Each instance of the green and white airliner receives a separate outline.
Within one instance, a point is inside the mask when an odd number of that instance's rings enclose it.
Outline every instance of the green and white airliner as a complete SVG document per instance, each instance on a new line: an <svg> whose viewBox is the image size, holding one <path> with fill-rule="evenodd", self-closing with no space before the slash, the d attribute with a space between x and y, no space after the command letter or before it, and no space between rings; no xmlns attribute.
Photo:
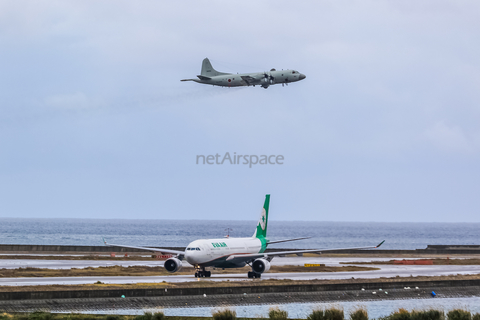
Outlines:
<svg viewBox="0 0 480 320"><path fill-rule="evenodd" d="M290 251L272 252L265 252L268 245L278 243L306 239L305 237L301 238L290 239L271 241L266 237L267 231L270 196L267 194L265 200L261 216L254 233L252 237L238 238L201 239L193 241L186 247L185 251L181 251L159 248L128 246L124 245L110 244L104 241L106 245L138 249L142 249L150 251L170 254L173 256L164 262L164 266L166 270L173 273L181 269L183 259L196 268L195 277L211 277L211 271L206 271L206 267L219 268L241 268L248 264L253 270L247 273L249 278L260 278L263 272L267 272L270 268L270 262L274 257L289 254L314 253L319 253L327 251L332 251L356 249L369 249L378 248L384 241L376 246L348 248L316 249Z"/></svg>

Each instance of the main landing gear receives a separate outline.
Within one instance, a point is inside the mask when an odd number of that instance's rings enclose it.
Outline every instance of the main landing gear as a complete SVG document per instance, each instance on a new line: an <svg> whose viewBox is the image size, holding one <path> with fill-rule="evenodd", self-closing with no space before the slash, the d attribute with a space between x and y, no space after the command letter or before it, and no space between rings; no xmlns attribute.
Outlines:
<svg viewBox="0 0 480 320"><path fill-rule="evenodd" d="M211 277L211 271L206 271L205 268L200 268L195 272L195 276L196 278L205 277Z"/></svg>
<svg viewBox="0 0 480 320"><path fill-rule="evenodd" d="M255 271L249 271L247 274L249 279L250 278L261 278L261 274L259 273L253 272Z"/></svg>

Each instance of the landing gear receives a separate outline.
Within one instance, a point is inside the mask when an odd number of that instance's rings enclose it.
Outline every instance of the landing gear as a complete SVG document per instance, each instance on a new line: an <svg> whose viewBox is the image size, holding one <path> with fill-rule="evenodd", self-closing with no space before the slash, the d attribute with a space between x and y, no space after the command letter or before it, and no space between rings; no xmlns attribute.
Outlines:
<svg viewBox="0 0 480 320"><path fill-rule="evenodd" d="M195 271L195 276L196 278L207 277L211 277L211 271L206 271L205 268L198 268L196 272Z"/></svg>
<svg viewBox="0 0 480 320"><path fill-rule="evenodd" d="M250 278L261 278L261 274L259 273L253 272L255 271L249 271L247 274L249 279Z"/></svg>

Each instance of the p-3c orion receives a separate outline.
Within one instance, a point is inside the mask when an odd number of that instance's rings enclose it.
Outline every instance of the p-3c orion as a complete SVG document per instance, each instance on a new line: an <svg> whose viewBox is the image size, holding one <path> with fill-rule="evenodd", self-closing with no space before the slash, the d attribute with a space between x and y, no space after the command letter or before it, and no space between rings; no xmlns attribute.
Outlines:
<svg viewBox="0 0 480 320"><path fill-rule="evenodd" d="M272 69L268 72L261 72L237 74L225 73L217 71L213 68L208 58L204 58L202 65L201 74L197 75L198 79L184 79L180 81L192 81L203 84L226 87L251 86L258 85L266 89L271 85L278 84L287 85L290 83L299 81L305 79L305 75L295 70L280 70Z"/></svg>
<svg viewBox="0 0 480 320"><path fill-rule="evenodd" d="M104 239L105 245L147 250L149 251L166 253L174 256L165 261L164 266L166 270L172 273L181 270L183 259L196 268L195 277L211 277L211 271L207 271L206 268L239 268L249 265L253 270L248 272L248 278L260 278L263 272L267 272L270 268L270 262L274 257L289 254L312 253L318 253L330 251L357 249L371 249L380 247L384 241L375 246L348 248L316 249L274 252L265 253L267 246L271 244L306 239L307 237L272 241L267 238L267 232L270 196L271 195L267 194L265 200L260 219L252 237L237 238L202 239L193 241L186 247L185 251L179 251L167 249L131 246L112 244L108 244Z"/></svg>

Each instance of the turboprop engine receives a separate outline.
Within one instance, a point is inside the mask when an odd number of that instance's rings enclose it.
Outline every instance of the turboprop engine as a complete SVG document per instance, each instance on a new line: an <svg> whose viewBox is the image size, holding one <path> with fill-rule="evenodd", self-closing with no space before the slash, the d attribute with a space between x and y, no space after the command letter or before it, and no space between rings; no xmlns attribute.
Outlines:
<svg viewBox="0 0 480 320"><path fill-rule="evenodd" d="M164 266L165 269L169 272L173 273L179 271L182 267L182 263L179 259L175 258L169 258L169 259L165 261Z"/></svg>
<svg viewBox="0 0 480 320"><path fill-rule="evenodd" d="M267 272L270 268L270 263L268 260L261 258L262 259L257 259L253 262L252 266L252 270L257 273L262 274L260 273Z"/></svg>
<svg viewBox="0 0 480 320"><path fill-rule="evenodd" d="M265 71L264 73L264 77L261 86L266 89L272 84L274 84L274 82L275 78L270 74L267 74ZM275 71L275 69L271 69L271 71Z"/></svg>

